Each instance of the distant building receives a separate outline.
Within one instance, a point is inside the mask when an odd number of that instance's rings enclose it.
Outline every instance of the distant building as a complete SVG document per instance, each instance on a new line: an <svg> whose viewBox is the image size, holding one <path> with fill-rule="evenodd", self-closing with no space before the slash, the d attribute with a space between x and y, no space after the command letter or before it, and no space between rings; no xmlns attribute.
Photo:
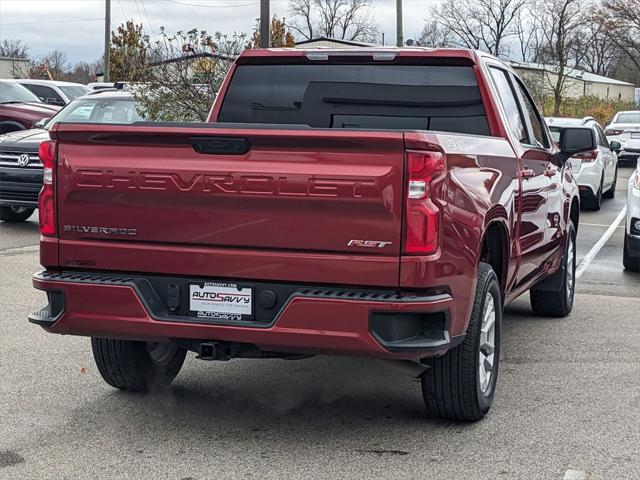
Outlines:
<svg viewBox="0 0 640 480"><path fill-rule="evenodd" d="M9 57L0 57L0 78L5 79L24 78L28 76L29 68L29 60Z"/></svg>
<svg viewBox="0 0 640 480"><path fill-rule="evenodd" d="M319 37L308 40L304 40L296 43L295 48L309 48L324 47L338 49L342 48L367 47L378 46L378 44L372 43L331 38L329 37Z"/></svg>
<svg viewBox="0 0 640 480"><path fill-rule="evenodd" d="M569 68L565 70L566 77L564 81L563 97L576 98L590 95L605 99L619 100L629 102L635 102L635 85L633 84L576 69ZM548 96L553 95L552 87L558 80L558 66L524 62L512 62L511 66L533 91L540 95Z"/></svg>

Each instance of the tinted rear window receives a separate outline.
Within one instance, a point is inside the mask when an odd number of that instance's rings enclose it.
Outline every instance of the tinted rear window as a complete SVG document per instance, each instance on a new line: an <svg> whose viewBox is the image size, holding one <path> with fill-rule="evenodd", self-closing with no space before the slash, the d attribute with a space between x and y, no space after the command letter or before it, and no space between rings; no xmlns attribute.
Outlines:
<svg viewBox="0 0 640 480"><path fill-rule="evenodd" d="M488 135L489 131L482 100L473 68L461 66L357 65L241 65L237 67L224 100L218 122L261 124L297 124L320 128L417 129Z"/></svg>

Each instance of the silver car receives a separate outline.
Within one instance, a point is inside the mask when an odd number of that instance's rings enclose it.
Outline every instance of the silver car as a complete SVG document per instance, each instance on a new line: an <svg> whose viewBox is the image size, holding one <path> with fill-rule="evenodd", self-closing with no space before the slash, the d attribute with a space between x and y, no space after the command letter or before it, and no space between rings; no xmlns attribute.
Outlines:
<svg viewBox="0 0 640 480"><path fill-rule="evenodd" d="M593 150L571 157L570 162L572 171L580 190L581 203L584 208L592 210L600 210L602 198L614 198L616 189L618 158L616 152L622 146L616 141L608 141L602 128L593 117L586 117L582 119L551 117L545 119L549 127L554 141L558 142L561 128L566 127L591 127L597 148Z"/></svg>
<svg viewBox="0 0 640 480"><path fill-rule="evenodd" d="M607 126L605 133L609 141L618 141L621 145L621 149L618 156L621 161L637 161L640 157L640 153L631 150L626 146L631 139L640 140L640 111L624 111L618 112Z"/></svg>

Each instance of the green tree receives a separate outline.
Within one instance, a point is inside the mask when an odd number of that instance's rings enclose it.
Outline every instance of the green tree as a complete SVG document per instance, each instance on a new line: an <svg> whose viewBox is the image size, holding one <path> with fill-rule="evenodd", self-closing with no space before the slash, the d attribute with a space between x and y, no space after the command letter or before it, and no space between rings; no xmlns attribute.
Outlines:
<svg viewBox="0 0 640 480"><path fill-rule="evenodd" d="M116 31L111 33L110 62L110 76L112 81L142 82L145 80L147 72L147 60L148 54L147 50L148 36L145 35L141 24L137 24L130 20L123 24L121 24Z"/></svg>
<svg viewBox="0 0 640 480"><path fill-rule="evenodd" d="M147 40L148 66L144 83L135 87L135 94L140 104L140 112L153 120L168 121L206 121L217 92L234 60L246 45L246 35L242 34L225 35L219 32L211 35L204 30L193 29L187 32L179 31L174 35L168 35L162 26L158 40L152 43Z"/></svg>
<svg viewBox="0 0 640 480"><path fill-rule="evenodd" d="M271 21L269 34L270 38L269 46L277 48L284 47L295 47L295 39L293 35L286 26L284 19L281 20L274 16ZM259 48L261 39L260 34L260 28L259 21L257 21L250 41L247 46L247 48Z"/></svg>

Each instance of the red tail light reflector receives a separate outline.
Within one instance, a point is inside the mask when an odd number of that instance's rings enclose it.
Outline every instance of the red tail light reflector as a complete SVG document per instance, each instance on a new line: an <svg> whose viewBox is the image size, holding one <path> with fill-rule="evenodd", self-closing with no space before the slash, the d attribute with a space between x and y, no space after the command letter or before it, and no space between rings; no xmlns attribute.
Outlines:
<svg viewBox="0 0 640 480"><path fill-rule="evenodd" d="M582 153L581 153L574 155L575 158L580 159L585 162L592 162L596 160L598 156L599 150L595 149Z"/></svg>
<svg viewBox="0 0 640 480"><path fill-rule="evenodd" d="M608 129L605 131L605 135L610 136L616 136L621 134L625 131L621 129Z"/></svg>
<svg viewBox="0 0 640 480"><path fill-rule="evenodd" d="M39 195L38 204L40 231L43 236L56 236L55 215L55 195L54 182L55 160L55 153L56 145L54 141L50 140L41 143L39 149L39 157L44 167L43 182L43 186Z"/></svg>
<svg viewBox="0 0 640 480"><path fill-rule="evenodd" d="M405 254L422 255L434 254L439 246L439 237L441 210L433 200L434 188L434 180L438 179L445 170L444 154L434 151L419 151L411 150L406 152L406 162L408 174L408 180L405 227L404 250Z"/></svg>

